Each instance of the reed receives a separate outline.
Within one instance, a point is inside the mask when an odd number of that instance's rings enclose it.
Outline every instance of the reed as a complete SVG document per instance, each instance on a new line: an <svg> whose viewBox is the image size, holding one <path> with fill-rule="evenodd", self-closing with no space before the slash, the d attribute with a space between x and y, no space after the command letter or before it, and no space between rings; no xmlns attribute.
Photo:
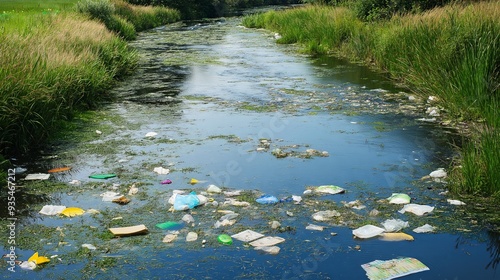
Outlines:
<svg viewBox="0 0 500 280"><path fill-rule="evenodd" d="M500 105L500 20L500 1L482 1L477 3L460 5L454 4L420 13L393 16L390 20L367 22L358 19L354 10L344 7L337 7L314 5L282 11L274 11L244 17L243 24L248 27L265 28L281 33L282 37L277 43L298 43L303 46L303 50L310 53L330 53L358 61L364 61L390 73L392 77L404 83L418 94L438 96L441 104L455 120L470 122L475 134L460 151L461 155L462 174L455 175L462 180L456 184L464 190L479 192L486 195L500 192L498 177L500 173L500 164L498 154L500 150L500 118L498 106Z"/></svg>

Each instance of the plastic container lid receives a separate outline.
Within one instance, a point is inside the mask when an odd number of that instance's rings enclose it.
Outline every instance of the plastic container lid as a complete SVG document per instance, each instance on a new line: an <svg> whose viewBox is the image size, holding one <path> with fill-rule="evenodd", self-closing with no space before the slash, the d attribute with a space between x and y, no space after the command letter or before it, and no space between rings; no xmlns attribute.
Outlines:
<svg viewBox="0 0 500 280"><path fill-rule="evenodd" d="M219 242L225 245L231 245L233 243L232 238L228 235L226 234L222 234L217 237L219 238L217 238Z"/></svg>

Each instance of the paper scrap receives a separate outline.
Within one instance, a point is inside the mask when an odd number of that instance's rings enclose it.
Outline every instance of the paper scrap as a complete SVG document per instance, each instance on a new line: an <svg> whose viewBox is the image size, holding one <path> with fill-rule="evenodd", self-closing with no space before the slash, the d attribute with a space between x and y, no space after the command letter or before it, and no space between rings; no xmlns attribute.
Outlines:
<svg viewBox="0 0 500 280"><path fill-rule="evenodd" d="M411 274L420 272L430 270L428 267L418 260L414 258L400 258L384 261L380 260L376 260L366 264L361 265L366 272L366 274L370 280L378 280L391 279L404 276Z"/></svg>

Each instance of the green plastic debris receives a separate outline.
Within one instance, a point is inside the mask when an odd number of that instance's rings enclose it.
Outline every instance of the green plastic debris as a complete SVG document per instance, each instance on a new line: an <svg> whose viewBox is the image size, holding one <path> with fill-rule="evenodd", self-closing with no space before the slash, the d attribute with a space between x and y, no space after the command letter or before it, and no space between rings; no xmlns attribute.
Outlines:
<svg viewBox="0 0 500 280"><path fill-rule="evenodd" d="M90 175L89 178L96 179L107 179L111 178L116 177L116 174L93 174L95 175Z"/></svg>
<svg viewBox="0 0 500 280"><path fill-rule="evenodd" d="M230 236L226 234L222 234L220 235L219 235L217 239L218 239L219 242L225 245L231 245L233 242L231 236Z"/></svg>
<svg viewBox="0 0 500 280"><path fill-rule="evenodd" d="M402 193L393 193L388 199L389 203L396 204L405 204L410 203L411 198L406 194Z"/></svg>
<svg viewBox="0 0 500 280"><path fill-rule="evenodd" d="M169 221L166 222L157 224L156 223L156 227L157 227L161 229L169 229L173 230L174 229L178 229L182 227L182 224L180 223Z"/></svg>

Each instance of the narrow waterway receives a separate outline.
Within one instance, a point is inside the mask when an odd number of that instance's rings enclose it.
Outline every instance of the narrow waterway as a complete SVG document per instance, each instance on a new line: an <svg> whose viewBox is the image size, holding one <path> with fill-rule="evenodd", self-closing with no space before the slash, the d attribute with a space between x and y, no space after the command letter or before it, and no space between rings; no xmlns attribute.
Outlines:
<svg viewBox="0 0 500 280"><path fill-rule="evenodd" d="M438 168L447 167L453 154L449 147L453 134L436 124L420 120L430 118L424 111L433 104L413 98L412 94L365 67L329 57L310 57L299 54L295 46L276 45L274 33L240 27L238 17L186 24L180 23L144 32L131 44L141 55L141 64L136 74L121 83L113 90L117 98L89 119L83 120L68 137L46 152L48 160L35 165L31 171L42 172L52 167L71 166L71 172L53 174L52 179L66 184L77 179L80 184L48 196L31 209L20 229L36 231L37 227L44 228L33 238L41 255L54 256L48 265L35 271L19 270L16 274L2 273L5 277L61 279L75 278L128 279L367 279L361 264L410 256L423 262L430 270L406 276L405 279L500 279L497 273L499 237L480 228L467 215L465 206L450 205L445 194L446 183L420 179ZM399 219L410 222L402 231L413 236L415 241L386 242L377 238L353 239L352 230L364 224L380 226L386 219ZM240 241L234 240L232 245L220 245L216 237L223 233L231 235L247 229L284 238L278 255L265 254ZM211 198L210 204L185 211L170 211L168 200L176 189L202 193ZM385 200L393 193L407 193L414 203L436 207L433 212L422 216L398 212L403 206L390 204ZM245 198L253 203L249 207L224 206L225 196L203 193L211 183L229 191L245 190ZM42 204L74 206L88 211L82 216L64 218L38 214ZM196 222L180 229L173 243L161 242L167 232L154 225L167 221L179 221L189 212ZM120 238L109 238L106 234L108 227L147 225L149 234ZM139 190L126 206L104 201L100 195L107 190L126 193L134 182ZM289 201L265 206L252 201L262 193L282 198L300 194L303 200L299 205ZM345 193L325 196L302 194L309 186L337 185L345 189ZM236 224L217 228L213 225L223 214L218 210L230 210L239 214ZM342 216L331 221L315 221L311 217L316 211L338 209ZM425 224L436 226L434 233L416 233L411 230ZM106 180L89 179L89 174L114 173L117 177ZM188 231L198 232L198 241L185 242ZM170 174L158 175L152 170L159 166L170 169ZM310 224L325 226L323 231L305 229ZM27 258L34 252L21 249L17 254ZM97 250L80 249L83 243L93 244ZM273 230L269 224L277 220L282 226ZM200 180L199 184L189 185L191 177ZM160 184L168 178L173 184Z"/></svg>

